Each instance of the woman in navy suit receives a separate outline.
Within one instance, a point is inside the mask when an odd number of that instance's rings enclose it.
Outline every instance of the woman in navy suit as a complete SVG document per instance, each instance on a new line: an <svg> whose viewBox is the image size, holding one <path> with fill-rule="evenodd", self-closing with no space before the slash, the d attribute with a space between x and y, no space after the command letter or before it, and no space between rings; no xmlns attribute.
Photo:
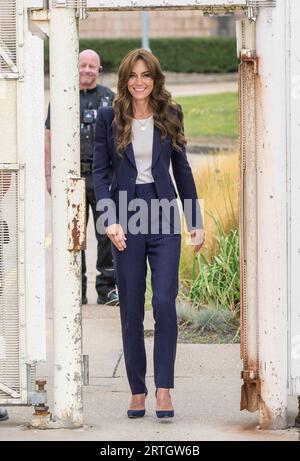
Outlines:
<svg viewBox="0 0 300 461"><path fill-rule="evenodd" d="M132 395L130 405L127 413L128 417L142 417L145 413L146 381L146 357L143 328L147 265L147 260L151 270L153 316L155 321L154 342L154 378L156 390L156 417L173 417L174 413L169 389L174 388L174 371L177 337L176 297L178 292L178 271L181 245L180 222L176 199L177 195L169 170L170 162L184 211L187 225L196 253L200 250L204 240L204 233L194 180L186 155L182 112L180 107L172 102L171 94L165 89L165 79L158 60L153 54L144 49L130 51L119 66L117 94L113 107L99 109L96 123L93 174L95 191L100 217L97 224L99 232L106 232L112 243L112 250L119 295L124 356L128 380ZM108 173L113 165L113 177Z"/></svg>

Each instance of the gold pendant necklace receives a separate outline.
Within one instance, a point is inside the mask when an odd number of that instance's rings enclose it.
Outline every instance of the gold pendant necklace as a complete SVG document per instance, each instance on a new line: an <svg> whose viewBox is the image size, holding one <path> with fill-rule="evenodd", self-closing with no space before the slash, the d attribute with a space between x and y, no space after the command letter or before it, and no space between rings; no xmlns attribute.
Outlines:
<svg viewBox="0 0 300 461"><path fill-rule="evenodd" d="M140 129L141 131L145 131L146 130L146 126L147 120L145 122L139 121L141 120L136 120L139 124L140 125Z"/></svg>
<svg viewBox="0 0 300 461"><path fill-rule="evenodd" d="M141 131L145 131L146 129L146 125L148 121L152 116L151 116L147 118L146 118L144 122L140 119L139 121L139 119L135 119L138 123L140 125L140 129Z"/></svg>

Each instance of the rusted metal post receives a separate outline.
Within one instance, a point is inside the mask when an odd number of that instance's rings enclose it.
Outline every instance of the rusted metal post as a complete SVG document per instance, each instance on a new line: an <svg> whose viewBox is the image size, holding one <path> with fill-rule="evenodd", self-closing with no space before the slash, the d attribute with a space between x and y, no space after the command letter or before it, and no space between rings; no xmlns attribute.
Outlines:
<svg viewBox="0 0 300 461"><path fill-rule="evenodd" d="M54 333L54 402L53 421L56 427L79 427L83 425L82 383L82 330L81 307L81 255L80 250L84 248L84 234L83 236L85 210L84 205L84 185L80 179L79 112L78 43L78 23L75 9L64 6L51 7L50 38L50 77L51 118L52 198L53 275Z"/></svg>
<svg viewBox="0 0 300 461"><path fill-rule="evenodd" d="M242 378L244 382L242 386L241 399L241 410L246 409L252 412L258 410L258 396L259 390L258 367L259 363L258 350L258 307L257 298L258 294L257 265L257 177L256 154L256 102L255 85L258 68L258 61L255 50L255 22L246 19L237 23L237 31L239 55L241 62L239 69L239 90L240 112L239 122L240 130L240 152L241 156L240 167L240 255L241 277L241 356L243 360Z"/></svg>

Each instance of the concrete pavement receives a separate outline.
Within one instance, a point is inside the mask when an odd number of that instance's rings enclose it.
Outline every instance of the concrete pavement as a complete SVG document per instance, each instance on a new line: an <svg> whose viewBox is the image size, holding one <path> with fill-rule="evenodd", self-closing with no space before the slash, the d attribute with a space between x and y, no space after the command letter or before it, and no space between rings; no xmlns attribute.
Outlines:
<svg viewBox="0 0 300 461"><path fill-rule="evenodd" d="M107 307L95 305L96 293L94 289L95 271L95 241L91 224L88 228L88 250L87 259L89 283L88 288L88 297L91 304L83 307L83 345L85 354L89 354L90 364L90 385L84 387L84 416L85 426L81 429L41 430L29 429L26 425L31 419L33 408L27 407L9 407L10 420L0 424L0 440L53 440L84 441L88 440L107 441L119 440L123 441L142 440L162 441L245 440L298 440L299 434L296 429L275 432L258 430L258 413L239 412L240 388L240 372L242 365L239 355L239 345L223 345L178 344L175 377L175 388L171 393L176 415L174 419L164 422L157 419L155 413L153 369L153 338L151 334L153 327L152 311L146 311L145 328L148 332L146 342L148 362L147 373L147 382L149 394L146 400L146 416L139 420L129 420L126 414L130 393L125 371L118 307ZM48 238L47 257L47 364L39 365L37 377L46 377L50 409L52 408L52 387L53 365L52 322L53 318L51 288L51 240ZM297 411L297 401L294 397L289 400L289 424L293 424ZM50 201L47 195L47 234L50 230Z"/></svg>
<svg viewBox="0 0 300 461"><path fill-rule="evenodd" d="M73 430L34 430L26 428L26 424L30 419L33 409L24 407L9 408L10 419L0 425L0 440L56 440L81 441L88 440L109 441L118 440L125 441L140 440L165 441L183 440L187 441L220 440L298 440L298 432L294 429L275 432L258 430L257 425L257 415L239 411L240 377L239 345L212 345L178 344L175 378L175 388L171 393L176 414L174 420L166 422L159 421L155 415L155 408L152 355L153 338L146 338L146 344L148 363L147 381L149 394L146 400L147 415L139 420L129 420L126 415L127 406L130 396L123 359L118 308L90 305L83 308L84 321L83 326L84 352L90 355L90 385L84 387L84 410L85 428ZM48 320L48 363L39 367L38 376L47 378L48 386L50 410L52 405L52 363L51 329L52 316L50 310ZM152 311L147 311L145 325L148 330L153 328ZM290 423L296 414L296 401L292 398L291 403Z"/></svg>

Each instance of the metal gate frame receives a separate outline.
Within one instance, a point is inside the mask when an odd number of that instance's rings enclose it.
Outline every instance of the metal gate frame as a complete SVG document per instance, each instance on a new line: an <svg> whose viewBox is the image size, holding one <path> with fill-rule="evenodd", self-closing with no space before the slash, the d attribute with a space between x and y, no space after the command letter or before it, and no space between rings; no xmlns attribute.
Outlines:
<svg viewBox="0 0 300 461"><path fill-rule="evenodd" d="M80 17L85 17L85 11L146 10L159 9L198 9L210 13L222 13L232 11L236 8L247 8L248 17L251 22L247 38L253 39L253 46L243 45L243 36L241 42L240 56L242 61L240 68L240 98L242 113L241 121L243 136L241 144L242 164L246 167L242 169L242 189L246 194L242 193L242 202L246 196L248 205L251 201L252 194L257 192L256 177L256 122L255 118L256 102L255 96L257 67L258 61L255 55L255 29L252 24L256 21L259 7L275 7L277 2L269 0L253 1L249 0L237 2L229 0L225 1L218 0L172 1L147 0L139 2L132 0L123 0L122 2L111 0L98 1L94 0L52 0L52 8L78 8ZM257 291L256 281L257 275L255 267L246 269L245 249L247 253L247 260L249 256L249 242L252 246L252 261L256 264L257 229L256 231L257 213L256 208L250 207L250 216L244 203L242 203L241 214L242 230L246 225L247 230L254 230L254 238L245 240L241 239L242 257L241 265L242 273L242 307L241 311L242 323L242 357L244 361L244 369L242 373L243 380L241 409L245 408L250 411L261 410L263 423L267 420L266 424L283 426L285 423L281 417L281 409L279 417L272 413L272 407L268 414L268 400L262 392L259 377L260 367L258 349L259 345L258 316L258 308L255 302ZM253 99L251 106L246 104L246 91L250 91ZM245 288L252 283L251 298L246 295ZM245 173L247 163L247 175ZM251 314L255 314L255 319Z"/></svg>
<svg viewBox="0 0 300 461"><path fill-rule="evenodd" d="M42 8L45 2L39 0L10 0L8 9L6 0L0 0L0 19L7 19L8 11L13 11L12 20L5 23L0 39L1 51L9 49L14 50L15 56L13 60L14 66L2 68L0 74L0 117L2 122L0 129L1 144L0 159L0 170L16 172L18 179L17 195L15 201L17 220L17 251L15 255L18 281L15 287L18 305L18 328L15 333L16 341L15 347L19 349L14 358L19 361L19 370L12 375L10 369L12 365L8 363L7 376L13 376L16 382L7 386L11 381L11 377L1 383L2 393L1 404L10 405L30 405L35 386L35 373L36 363L46 359L45 298L44 230L44 193L43 176L44 172L43 125L44 112L43 103L43 43L30 33L27 8L32 7ZM29 109L24 117L25 107ZM7 41L5 33L8 29ZM36 128L40 123L40 130ZM35 129L35 136L31 134ZM5 345L5 331L3 341ZM4 308L8 311L9 305Z"/></svg>
<svg viewBox="0 0 300 461"><path fill-rule="evenodd" d="M215 14L232 11L236 8L240 8L247 9L249 21L256 21L259 8L261 7L265 10L276 6L276 2L271 0L242 0L238 1L230 0L163 0L145 0L141 1L133 0L52 0L51 5L52 19L52 29L57 35L59 28L58 24L59 16L59 9L62 13L62 17L67 18L66 10L72 10L70 17L75 22L73 14L77 9L77 17L85 18L85 11L141 10L168 9L198 9L210 13ZM282 384L286 378L284 365L274 370L283 372L283 376L277 376L276 379L280 381L280 393L274 397L271 393L272 384L275 384L275 379L272 375L272 370L268 356L268 349L264 344L262 340L263 334L262 330L263 326L259 326L259 346L265 346L260 349L263 351L262 355L265 362L259 365L260 371L263 377L263 382L259 386L259 391L255 390L259 398L259 402L262 422L265 427L272 427L276 428L283 427L285 423L285 393ZM75 419L70 409L72 402L65 403L61 401L61 406L57 414L57 420L63 414L67 415L66 419L61 418L63 424L80 424L81 417L80 413L82 410L79 403L75 410ZM245 69L250 78L249 82L250 88L254 86L251 82L251 75L255 71L255 67L257 63L254 56L242 54L241 76ZM264 292L264 288L260 280L258 287L258 304L262 309L262 325L270 313L270 306L262 306L260 294ZM287 314L284 310L286 306L285 300L276 306L276 311L272 320L272 327L276 327L283 314ZM251 369L249 362L245 366L243 377L246 385L260 378ZM283 208L271 207L272 217L276 218L281 217ZM282 23L279 19L279 8L274 15L275 21L279 28L278 34L282 33ZM265 168L261 145L257 150L259 164ZM273 18L272 13L264 12L262 22L272 22ZM23 0L28 9L31 3L33 8L40 8L40 2L29 1ZM261 256L259 252L258 262L264 276L267 274ZM72 68L70 68L70 75L65 75L65 81L73 81ZM286 350L284 347L276 360L276 367ZM261 212L261 207L258 210L258 219L260 223L264 221ZM278 351L278 346L272 338L271 344L276 345L272 352L274 358L274 352ZM67 98L61 100L61 106L63 106L64 102L69 100L70 95L62 95ZM59 393L65 387L63 382L60 380L61 388L55 390ZM273 134L275 125L270 120L270 130ZM279 400L279 395L282 391L283 400L277 404L275 400ZM284 336L281 331L279 344L283 344ZM246 408L250 409L248 405L249 400L247 396L244 402ZM261 183L258 179L257 192L261 191ZM58 60L56 69L58 72L62 61ZM261 49L264 49L263 42L260 35L259 36ZM59 154L54 146L54 155L59 159ZM65 413L62 405L70 405ZM39 20L38 12L36 12L35 20ZM281 14L283 10L282 4L279 4ZM55 51L53 51L52 59L55 60ZM19 79L23 78L22 71L19 75ZM62 36L62 40L66 43L66 37ZM75 54L69 58L74 61ZM263 138L269 139L264 132ZM260 242L258 242L259 251L261 251ZM250 141L245 139L245 145ZM281 173L276 169L276 175ZM270 283L269 279L265 278L266 282ZM262 119L259 118L260 128ZM58 190L59 195L64 191ZM74 105L78 104L74 98ZM273 187L272 180L269 187ZM76 171L76 166L74 163L74 171ZM285 264L285 259L283 256L283 264ZM19 68L21 63L16 63ZM266 14L270 15L266 20ZM258 139L252 139L253 143ZM63 200L63 194L59 198ZM284 231L280 234L284 237ZM254 410L257 405L252 406ZM267 203L265 196L264 203ZM269 38L271 44L273 40ZM57 79L52 81L57 83ZM270 385L267 379L270 379ZM282 306L283 310L279 311ZM282 181L280 186L282 189ZM242 273L244 278L244 270ZM266 367L267 371L262 367ZM255 170L255 164L253 166Z"/></svg>

